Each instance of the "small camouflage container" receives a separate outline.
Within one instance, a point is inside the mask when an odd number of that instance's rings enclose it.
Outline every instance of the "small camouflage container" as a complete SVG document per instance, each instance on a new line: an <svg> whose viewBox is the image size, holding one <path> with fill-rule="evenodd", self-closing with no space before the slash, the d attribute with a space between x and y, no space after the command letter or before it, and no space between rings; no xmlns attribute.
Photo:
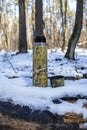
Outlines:
<svg viewBox="0 0 87 130"><path fill-rule="evenodd" d="M64 76L54 76L50 77L51 88L52 87L54 88L60 86L64 86Z"/></svg>
<svg viewBox="0 0 87 130"><path fill-rule="evenodd" d="M47 79L48 81L47 74L47 49L46 40L44 36L38 36L35 38L35 42L33 48L33 85L35 86L46 87L47 85Z"/></svg>

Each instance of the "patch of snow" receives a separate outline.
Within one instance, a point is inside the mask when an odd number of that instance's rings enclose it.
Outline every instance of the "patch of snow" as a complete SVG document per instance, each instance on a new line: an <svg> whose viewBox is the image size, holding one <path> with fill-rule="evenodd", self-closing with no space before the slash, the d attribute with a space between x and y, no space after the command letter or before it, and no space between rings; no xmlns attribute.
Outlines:
<svg viewBox="0 0 87 130"><path fill-rule="evenodd" d="M67 112L74 112L79 114L83 114L84 118L87 118L87 109L85 108L83 108L83 103L87 101L86 99L82 100L78 100L77 102L73 103L69 103L65 101L61 100L61 103L59 104L55 104L53 103L53 99L60 99L60 98L69 96L70 97L74 97L80 95L83 97L83 96L87 96L87 79L71 80L65 80L65 84L63 87L51 88L50 84L50 80L48 80L48 87L46 88L32 86L32 53L31 49L27 54L17 54L14 52L7 52L3 50L3 51L0 52L0 100L7 101L11 99L15 104L25 105L33 108L34 109L41 109L39 110L47 109L54 113L61 114L61 115ZM48 77L57 75L69 76L74 77L78 75L82 77L83 73L87 73L87 50L82 50L77 48L76 51L77 54L76 61L68 60L64 58L64 56L65 52L61 52L60 49L48 50ZM16 71L16 74L14 71L10 63L9 64L8 59L10 60ZM5 54L9 57L7 58L9 59L6 58Z"/></svg>

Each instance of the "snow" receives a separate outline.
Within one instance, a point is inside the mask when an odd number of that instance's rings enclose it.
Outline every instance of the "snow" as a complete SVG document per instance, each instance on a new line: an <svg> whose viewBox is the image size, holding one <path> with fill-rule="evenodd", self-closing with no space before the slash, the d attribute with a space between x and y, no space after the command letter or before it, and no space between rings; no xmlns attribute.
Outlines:
<svg viewBox="0 0 87 130"><path fill-rule="evenodd" d="M87 123L85 123L80 126L80 127L86 129L87 127Z"/></svg>
<svg viewBox="0 0 87 130"><path fill-rule="evenodd" d="M74 97L79 95L82 97L86 97L87 95L87 79L71 80L65 80L65 85L61 87L51 88L50 81L49 79L48 82L48 86L47 88L37 87L33 86L32 83L32 50L29 50L27 54L16 54L16 52L9 51L9 53L4 50L0 51L0 101L11 101L15 104L20 104L21 106L25 105L30 107L33 109L46 110L44 109L51 111L52 113L56 113L62 115L68 112L72 112L83 115L84 119L87 118L87 109L83 107L83 103L87 103L87 99L80 99L73 103L70 103L65 101L60 98L65 97ZM76 77L77 76L83 76L84 72L85 73L87 74L87 50L85 49L81 49L77 48L76 51L76 60L74 61L65 59L64 56L65 52L61 52L61 50L60 49L48 50L48 77L55 75L72 76ZM58 104L54 104L53 101L54 99L58 99L62 102ZM86 127L86 124L84 124L84 127Z"/></svg>

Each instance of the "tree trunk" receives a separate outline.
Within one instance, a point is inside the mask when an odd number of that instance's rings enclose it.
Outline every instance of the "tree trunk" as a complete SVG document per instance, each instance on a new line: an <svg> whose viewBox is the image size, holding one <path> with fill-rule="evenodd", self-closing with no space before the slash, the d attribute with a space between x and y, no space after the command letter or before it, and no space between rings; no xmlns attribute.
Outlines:
<svg viewBox="0 0 87 130"><path fill-rule="evenodd" d="M34 0L32 0L32 14L31 18L32 24L32 43L34 43L35 30L35 10L34 3L35 5Z"/></svg>
<svg viewBox="0 0 87 130"><path fill-rule="evenodd" d="M0 2L0 29L1 27L1 23L2 11L1 0Z"/></svg>
<svg viewBox="0 0 87 130"><path fill-rule="evenodd" d="M64 19L63 6L63 2L64 1L60 0L60 10L62 21L62 42L63 40L62 50L63 52L65 45L65 34L64 23Z"/></svg>
<svg viewBox="0 0 87 130"><path fill-rule="evenodd" d="M19 51L19 52L24 53L28 52L27 51L27 44L26 31L26 24L25 11L25 0L19 0L19 49L18 47Z"/></svg>
<svg viewBox="0 0 87 130"><path fill-rule="evenodd" d="M63 35L64 39L63 37L64 41L63 39L62 51L64 51L66 45L67 39L66 40L67 36L67 4L68 4L67 0L64 1L64 7L65 5L64 10L64 18L63 22L64 26L63 24L64 28L64 32L63 34L64 36Z"/></svg>
<svg viewBox="0 0 87 130"><path fill-rule="evenodd" d="M35 8L37 13L35 13L35 36L43 35L43 14L42 10L43 4L42 0L36 0L35 4Z"/></svg>
<svg viewBox="0 0 87 130"><path fill-rule="evenodd" d="M77 0L77 5L76 14L75 23L74 27L73 32L69 40L68 48L66 53L65 56L66 58L71 59L75 59L75 51L76 45L79 39L81 32L82 27L83 13L83 0Z"/></svg>

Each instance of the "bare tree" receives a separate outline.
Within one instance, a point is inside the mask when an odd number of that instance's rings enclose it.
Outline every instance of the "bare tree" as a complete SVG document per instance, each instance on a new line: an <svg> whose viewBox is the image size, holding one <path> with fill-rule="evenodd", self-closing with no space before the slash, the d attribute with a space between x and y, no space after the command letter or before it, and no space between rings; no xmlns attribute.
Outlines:
<svg viewBox="0 0 87 130"><path fill-rule="evenodd" d="M36 9L38 13L35 13L35 34L36 36L41 35L43 35L43 17L42 19L43 15L42 8L43 8L43 4L42 0L36 0L35 5L35 9Z"/></svg>
<svg viewBox="0 0 87 130"><path fill-rule="evenodd" d="M17 1L19 2L19 48L18 46L19 52L24 53L28 52L27 51L27 44L26 31L26 23L25 10L25 0L21 0Z"/></svg>
<svg viewBox="0 0 87 130"><path fill-rule="evenodd" d="M65 56L66 58L71 59L75 59L75 49L80 36L82 27L83 15L83 0L77 0L77 7L76 12L75 23L74 27L73 32L69 40L68 48L66 53Z"/></svg>

